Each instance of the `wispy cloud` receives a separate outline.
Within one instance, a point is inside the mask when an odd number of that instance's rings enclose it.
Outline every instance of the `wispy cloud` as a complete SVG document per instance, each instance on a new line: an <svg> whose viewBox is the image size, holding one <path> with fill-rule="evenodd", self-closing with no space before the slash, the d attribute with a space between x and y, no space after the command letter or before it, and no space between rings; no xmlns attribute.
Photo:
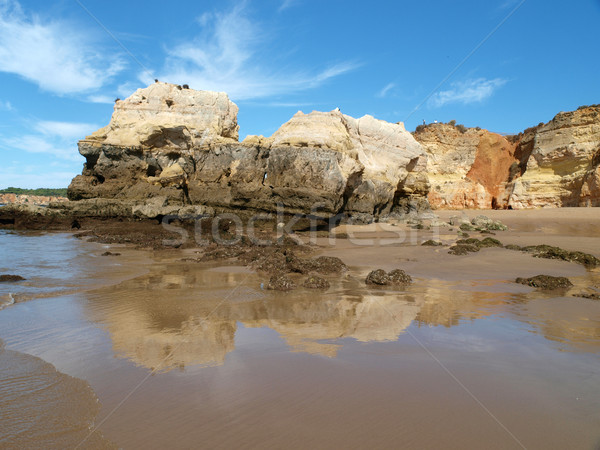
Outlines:
<svg viewBox="0 0 600 450"><path fill-rule="evenodd" d="M16 137L2 138L0 144L5 151L14 152L43 153L67 161L80 161L81 157L77 150L76 142L92 132L99 128L96 124L50 121L39 121L34 126L34 133L27 134Z"/></svg>
<svg viewBox="0 0 600 450"><path fill-rule="evenodd" d="M13 0L0 0L0 71L16 74L38 85L41 89L59 94L68 94L91 91L100 88L113 76L124 68L124 61L117 55L110 56L98 49L89 35L76 29L75 24L68 24L57 21L44 21L35 15L29 16L25 14L19 3Z"/></svg>
<svg viewBox="0 0 600 450"><path fill-rule="evenodd" d="M499 78L491 79L479 78L460 82L452 83L451 89L445 91L441 91L432 96L428 102L431 107L440 107L452 103L459 103L464 105L481 102L492 96L496 90L506 84L507 80Z"/></svg>
<svg viewBox="0 0 600 450"><path fill-rule="evenodd" d="M47 136L56 136L62 139L69 140L78 140L90 134L94 131L99 128L97 125L88 123L60 122L61 121L39 121L35 127L38 132Z"/></svg>
<svg viewBox="0 0 600 450"><path fill-rule="evenodd" d="M503 10L511 8L517 5L517 2L518 4L520 0L506 0L499 4L498 8L499 10Z"/></svg>
<svg viewBox="0 0 600 450"><path fill-rule="evenodd" d="M109 104L113 104L115 100L115 98L107 95L102 95L98 94L100 95L91 95L87 97L87 100L92 103Z"/></svg>
<svg viewBox="0 0 600 450"><path fill-rule="evenodd" d="M198 20L201 27L201 34L194 39L176 46L169 51L165 66L159 79L180 84L187 84L196 89L219 91L226 91L233 99L240 100L262 98L280 94L287 94L320 86L329 80L352 70L358 66L355 62L343 62L329 66L315 72L299 69L284 71L274 68L266 61L260 58L260 50L265 43L263 27L256 21L249 19L243 4L226 13L205 14ZM139 78L146 83L151 82L146 74Z"/></svg>
<svg viewBox="0 0 600 450"><path fill-rule="evenodd" d="M11 111L14 109L12 105L9 101L1 101L0 99L0 110Z"/></svg>
<svg viewBox="0 0 600 450"><path fill-rule="evenodd" d="M280 7L278 9L279 12L281 12L294 6L298 3L298 0L283 0L281 3Z"/></svg>
<svg viewBox="0 0 600 450"><path fill-rule="evenodd" d="M394 83L389 83L384 87L377 93L377 97L381 98L385 98L396 86L396 84Z"/></svg>
<svg viewBox="0 0 600 450"><path fill-rule="evenodd" d="M60 141L56 141L40 135L25 135L17 138L6 138L2 140L2 146L7 150L11 152L18 151L24 151L30 153L42 153L56 157L64 160L75 161L81 160L74 144L69 145Z"/></svg>

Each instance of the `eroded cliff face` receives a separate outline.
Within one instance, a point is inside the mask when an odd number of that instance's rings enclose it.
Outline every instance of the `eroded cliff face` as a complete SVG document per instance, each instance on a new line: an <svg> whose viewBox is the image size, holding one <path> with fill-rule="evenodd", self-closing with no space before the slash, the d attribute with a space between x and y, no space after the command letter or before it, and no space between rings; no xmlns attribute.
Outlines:
<svg viewBox="0 0 600 450"><path fill-rule="evenodd" d="M507 204L513 208L588 206L600 206L600 105L583 107L571 112L561 112L546 124L541 125L522 136L520 144L523 148L523 156L527 156L521 175L510 182L507 188Z"/></svg>
<svg viewBox="0 0 600 450"><path fill-rule="evenodd" d="M600 206L600 106L581 107L573 112L562 112L549 122L528 129L516 136L504 136L479 129L456 127L449 124L432 124L420 127L413 135L428 153L427 174L431 187L428 198L432 208L448 209L525 208L583 206Z"/></svg>
<svg viewBox="0 0 600 450"><path fill-rule="evenodd" d="M503 207L503 198L505 186L510 176L511 168L519 160L515 154L517 145L502 135L472 128L464 129L448 124L439 123L420 128L415 134L415 138L423 147L428 155L426 170L430 186L428 197L431 207L442 209L485 209Z"/></svg>
<svg viewBox="0 0 600 450"><path fill-rule="evenodd" d="M172 210L173 205L202 205L218 211L273 212L282 206L286 213L314 214L325 218L344 213L366 220L428 207L425 198L428 188L425 171L427 155L402 124L392 124L366 116L356 120L337 111L327 112L298 113L269 138L251 136L238 143L237 108L224 94L181 89L175 85L157 83L145 89L140 89L126 100L117 102L110 124L79 142L79 151L87 159L82 174L74 179L69 187L69 199L74 200L100 198L131 201L136 204L132 210L146 216L159 215Z"/></svg>

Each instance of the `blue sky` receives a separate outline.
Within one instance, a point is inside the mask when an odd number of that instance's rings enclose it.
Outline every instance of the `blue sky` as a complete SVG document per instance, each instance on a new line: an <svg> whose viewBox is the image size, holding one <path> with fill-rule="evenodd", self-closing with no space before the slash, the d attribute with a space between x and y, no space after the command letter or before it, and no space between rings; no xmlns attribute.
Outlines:
<svg viewBox="0 0 600 450"><path fill-rule="evenodd" d="M572 110L583 104L600 103L600 0L556 1L541 0L389 1L286 0L242 1L136 1L64 0L24 1L0 0L0 187L66 187L74 175L80 173L84 159L77 152L76 141L109 122L115 97L124 98L156 78L198 89L225 91L239 107L240 138L250 134L270 135L297 111L331 110L337 107L354 118L367 114L392 122L404 121L408 130L413 130L419 123L450 120L503 133L514 133L552 118L559 111Z"/></svg>

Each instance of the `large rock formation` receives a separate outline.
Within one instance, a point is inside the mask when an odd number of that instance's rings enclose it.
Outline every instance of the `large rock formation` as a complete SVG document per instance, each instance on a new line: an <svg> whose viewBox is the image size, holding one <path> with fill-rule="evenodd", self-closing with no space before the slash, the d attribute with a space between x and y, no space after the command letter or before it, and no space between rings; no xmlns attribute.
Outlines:
<svg viewBox="0 0 600 450"><path fill-rule="evenodd" d="M137 89L127 100L116 100L110 124L87 137L86 141L98 141L104 144L122 146L144 146L149 148L170 147L186 149L196 146L201 146L206 143L237 142L239 128L237 121L238 107L223 93L185 89L180 86L166 83L155 83L144 89Z"/></svg>
<svg viewBox="0 0 600 450"><path fill-rule="evenodd" d="M366 220L397 213L401 214L427 207L426 154L402 124L391 124L366 116L358 120L337 111L328 112L298 113L271 137L250 136L240 143L237 139L237 107L222 93L200 92L165 83L157 83L147 88L138 90L125 101L117 101L110 124L79 142L79 151L86 159L82 175L76 177L69 187L69 199L76 200L100 198L131 202L133 210L143 216L161 215L177 206L202 205L219 211L274 212L281 206L287 213L313 214L324 218L344 213Z"/></svg>
<svg viewBox="0 0 600 450"><path fill-rule="evenodd" d="M445 124L433 124L418 127L414 135L416 139L428 153L427 174L431 188L427 197L432 207L446 209L524 208L578 206L600 206L600 105L582 107L575 111L560 113L546 125L542 123L515 136L503 136L483 130Z"/></svg>
<svg viewBox="0 0 600 450"><path fill-rule="evenodd" d="M520 139L521 155L521 175L510 182L507 188L507 204L513 208L587 206L600 206L600 105L579 108L572 112L561 112L550 121L526 132Z"/></svg>
<svg viewBox="0 0 600 450"><path fill-rule="evenodd" d="M415 133L416 140L421 144L428 154L426 172L431 186L428 196L432 208L449 209L485 209L501 207L505 186L518 159L515 153L516 145L503 136L484 130L472 128L468 129L450 124L437 123L419 127Z"/></svg>

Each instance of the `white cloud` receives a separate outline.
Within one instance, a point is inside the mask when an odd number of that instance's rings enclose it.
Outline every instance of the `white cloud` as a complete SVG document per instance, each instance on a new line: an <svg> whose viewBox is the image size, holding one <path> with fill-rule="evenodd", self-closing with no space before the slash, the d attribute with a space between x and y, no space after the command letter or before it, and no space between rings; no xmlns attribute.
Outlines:
<svg viewBox="0 0 600 450"><path fill-rule="evenodd" d="M115 98L111 97L107 95L91 95L87 97L87 100L92 103L108 104L112 104L115 102Z"/></svg>
<svg viewBox="0 0 600 450"><path fill-rule="evenodd" d="M299 1L297 0L283 0L279 8L278 9L279 12L281 12L296 5L296 3Z"/></svg>
<svg viewBox="0 0 600 450"><path fill-rule="evenodd" d="M445 91L441 91L437 93L429 99L429 104L434 107L440 107L452 103L468 104L481 102L492 96L497 89L506 84L507 80L499 78L491 79L479 78L461 82L453 83L451 89Z"/></svg>
<svg viewBox="0 0 600 450"><path fill-rule="evenodd" d="M270 69L268 62L260 59L259 51L265 35L263 26L248 18L242 4L227 13L204 14L198 21L204 25L199 36L168 50L168 57L159 80L180 84L189 84L192 88L226 92L235 100L261 98L279 94L287 94L316 87L357 67L355 63L343 62L323 69L315 73L299 69L288 71ZM142 74L139 79L145 83L152 82L147 75Z"/></svg>
<svg viewBox="0 0 600 450"><path fill-rule="evenodd" d="M105 84L110 78L123 69L124 63L118 55L109 56L95 48L89 36L82 32L76 30L74 25L53 21L42 21L38 16L26 16L18 2L11 0L0 0L0 71L16 74L36 84L44 90L59 94L67 94L94 90Z"/></svg>
<svg viewBox="0 0 600 450"><path fill-rule="evenodd" d="M6 138L2 140L2 146L9 151L23 151L31 153L44 153L62 159L72 161L79 161L83 158L79 155L75 143L68 144L61 140L49 139L48 137L37 135L24 135L17 138Z"/></svg>
<svg viewBox="0 0 600 450"><path fill-rule="evenodd" d="M12 105L9 101L0 101L0 110L11 111L14 109Z"/></svg>
<svg viewBox="0 0 600 450"><path fill-rule="evenodd" d="M30 153L41 153L53 156L62 160L69 161L76 161L80 162L82 158L78 153L76 144L78 140L83 138L87 135L99 128L97 125L85 123L79 123L52 121L39 121L33 127L38 134L27 134L16 137L5 138L1 139L0 143L4 150L10 152L18 152L22 151Z"/></svg>
<svg viewBox="0 0 600 450"><path fill-rule="evenodd" d="M81 139L101 127L94 124L86 123L60 122L58 121L39 121L35 127L37 131L47 136L57 136L63 139L73 141Z"/></svg>
<svg viewBox="0 0 600 450"><path fill-rule="evenodd" d="M396 84L394 83L389 83L377 93L377 97L384 98L385 98L390 91L395 88Z"/></svg>

